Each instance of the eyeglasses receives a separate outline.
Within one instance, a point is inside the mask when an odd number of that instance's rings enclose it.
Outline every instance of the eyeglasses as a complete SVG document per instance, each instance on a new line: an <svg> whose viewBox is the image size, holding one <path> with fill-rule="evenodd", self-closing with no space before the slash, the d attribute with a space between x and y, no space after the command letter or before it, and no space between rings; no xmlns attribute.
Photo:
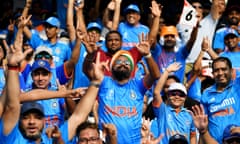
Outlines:
<svg viewBox="0 0 240 144"><path fill-rule="evenodd" d="M51 59L53 57L51 55L47 54L37 54L35 57L35 59L42 59L44 57L46 59Z"/></svg>
<svg viewBox="0 0 240 144"><path fill-rule="evenodd" d="M167 93L171 96L175 96L186 97L186 96L183 92L177 91L170 91Z"/></svg>
<svg viewBox="0 0 240 144"><path fill-rule="evenodd" d="M116 59L115 64L121 65L120 64L130 65L130 61L126 60L122 61L124 60L117 60Z"/></svg>
<svg viewBox="0 0 240 144"><path fill-rule="evenodd" d="M91 137L89 138L79 138L78 143L80 144L89 143L87 142L93 143L97 143L98 142L100 138L98 137Z"/></svg>

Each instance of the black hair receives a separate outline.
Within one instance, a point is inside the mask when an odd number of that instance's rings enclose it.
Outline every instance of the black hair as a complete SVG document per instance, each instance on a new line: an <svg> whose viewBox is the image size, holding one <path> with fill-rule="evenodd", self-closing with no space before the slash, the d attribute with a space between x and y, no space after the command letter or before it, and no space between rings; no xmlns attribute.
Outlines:
<svg viewBox="0 0 240 144"><path fill-rule="evenodd" d="M121 33L115 30L112 30L108 32L105 37L106 39L105 44L106 44L109 37L109 35L114 34L114 33L119 35L119 36L122 42L122 35L120 34Z"/></svg>
<svg viewBox="0 0 240 144"><path fill-rule="evenodd" d="M99 135L99 129L97 124L96 123L92 123L88 121L86 121L84 122L78 126L76 131L77 137L78 137L81 131L87 129L87 128L94 129L98 132Z"/></svg>
<svg viewBox="0 0 240 144"><path fill-rule="evenodd" d="M214 72L214 64L218 62L225 62L230 69L232 69L232 64L230 60L228 58L224 57L219 57L215 59L214 59L212 63L212 68Z"/></svg>

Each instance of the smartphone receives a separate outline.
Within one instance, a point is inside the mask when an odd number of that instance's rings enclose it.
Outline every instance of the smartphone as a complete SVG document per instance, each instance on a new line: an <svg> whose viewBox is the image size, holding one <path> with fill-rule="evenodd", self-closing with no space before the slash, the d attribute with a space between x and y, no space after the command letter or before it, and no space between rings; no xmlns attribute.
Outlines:
<svg viewBox="0 0 240 144"><path fill-rule="evenodd" d="M78 6L81 4L82 0L75 0L75 5Z"/></svg>

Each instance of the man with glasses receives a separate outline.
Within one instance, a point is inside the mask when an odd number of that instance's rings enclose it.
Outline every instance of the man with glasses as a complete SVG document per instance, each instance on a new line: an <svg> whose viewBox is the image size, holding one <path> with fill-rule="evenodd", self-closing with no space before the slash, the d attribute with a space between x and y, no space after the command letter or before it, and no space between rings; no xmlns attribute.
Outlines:
<svg viewBox="0 0 240 144"><path fill-rule="evenodd" d="M162 75L161 76L161 77L158 81L156 86L154 90L154 95L153 102L152 102L155 115L156 115L157 119L158 126L157 137L162 134L164 135L163 139L160 142L165 144L169 143L170 138L176 134L180 134L184 136L188 142L192 144L196 144L196 134L195 132L196 130L194 126L193 120L187 109L183 107L185 101L187 97L187 91L183 84L177 82L171 83L168 89L167 95L167 99L166 104L163 102L161 94L160 94L168 77L169 74L176 71L181 67L180 63L174 63L170 65L169 65Z"/></svg>
<svg viewBox="0 0 240 144"><path fill-rule="evenodd" d="M142 38L136 48L143 50L142 51L143 56L145 56L149 69L149 73L141 78L132 78L131 75L134 69L135 65L133 58L130 52L121 50L115 53L111 59L109 71L110 69L112 76L105 76L104 70L100 73L93 75L93 78L100 75L102 80L102 82L95 84L100 87L98 94L99 109L98 107L99 123L100 127L104 123L112 123L116 125L117 131L117 143L121 144L140 143L141 135L141 125L142 113L144 94L152 85L154 81L159 77L159 72L156 64L154 60L151 56L150 50L150 46L149 42ZM97 54L100 55L100 53Z"/></svg>
<svg viewBox="0 0 240 144"><path fill-rule="evenodd" d="M57 79L59 80L60 84L66 84L72 77L75 66L77 63L79 58L80 52L80 45L83 37L83 33L81 31L77 31L77 39L73 50L71 55L70 59L66 61L58 66L55 65L54 60L53 49L50 48L43 45L42 45L37 48L36 49L34 55L34 60L45 60L49 62L51 66L51 70L52 74L51 83L53 86L57 87L56 80ZM29 74L31 69L24 69L22 72L23 75L26 80L26 87L27 87L31 86L32 82L32 80L30 74Z"/></svg>

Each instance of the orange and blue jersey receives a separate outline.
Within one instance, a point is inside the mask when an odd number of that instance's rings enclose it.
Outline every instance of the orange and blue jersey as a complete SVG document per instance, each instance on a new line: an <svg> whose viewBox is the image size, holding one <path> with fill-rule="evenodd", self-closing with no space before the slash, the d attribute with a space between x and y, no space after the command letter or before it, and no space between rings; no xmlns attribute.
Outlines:
<svg viewBox="0 0 240 144"><path fill-rule="evenodd" d="M155 49L151 51L153 57L158 65L159 68L161 73L163 73L167 67L171 64L175 62L177 62L181 63L182 66L178 71L174 72L174 75L176 75L182 83L184 78L185 68L186 60L189 54L189 52L185 46L178 48L180 49L176 52L168 52L164 50L160 44L156 44Z"/></svg>
<svg viewBox="0 0 240 144"><path fill-rule="evenodd" d="M208 116L209 126L208 124L208 129L210 133L211 136L220 143L222 143L222 138L223 132L226 126L230 124L239 124L240 122L240 78L236 78L236 80L230 82L226 88L223 91L219 92L217 91L216 84L206 89L203 94L201 98L201 102L204 106L205 112Z"/></svg>
<svg viewBox="0 0 240 144"><path fill-rule="evenodd" d="M194 125L192 117L189 112L186 108L182 107L180 112L176 113L175 109L170 106L171 105L166 105L163 101L159 107L153 105L154 112L157 119L158 132L154 132L157 133L159 137L159 135L162 134L164 135L163 139L159 142L162 144L168 144L169 142L170 137L178 133L179 134L183 135L187 138L189 143L190 143L190 138L191 134L195 134L196 130L195 126Z"/></svg>
<svg viewBox="0 0 240 144"><path fill-rule="evenodd" d="M141 134L140 132L141 128L142 110L143 106L143 102L144 94L147 90L146 86L144 84L143 79L130 79L127 83L123 84L118 83L110 77L105 76L100 88L98 95L99 105L98 113L99 115L99 120L100 128L102 123L112 123L116 125L117 131L117 136L118 144L140 144Z"/></svg>

